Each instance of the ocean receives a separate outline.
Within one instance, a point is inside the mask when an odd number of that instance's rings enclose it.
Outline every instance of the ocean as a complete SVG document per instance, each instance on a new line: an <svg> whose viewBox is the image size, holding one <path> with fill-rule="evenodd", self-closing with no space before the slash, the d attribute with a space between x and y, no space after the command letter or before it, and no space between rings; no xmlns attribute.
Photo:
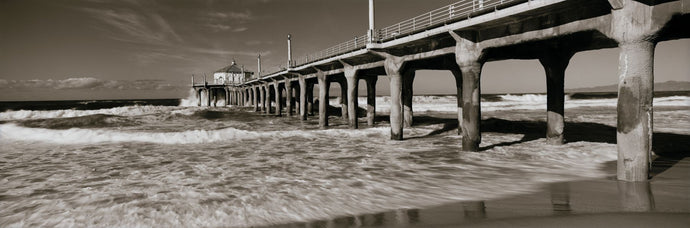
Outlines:
<svg viewBox="0 0 690 228"><path fill-rule="evenodd" d="M404 129L405 141L391 141L388 121L389 97L377 97L377 121L375 126L367 127L365 118L360 118L360 129L348 129L347 120L331 115L329 129L318 129L318 115L301 122L295 117L276 117L255 112L251 107L225 107L222 100L217 107L196 107L196 98L152 100L0 102L0 227L238 227L263 226L322 220L402 209L427 208L457 202L489 200L531 193L553 183L615 178L616 146L615 142L616 108L615 93L568 94L565 105L566 145L557 146L544 143L546 96L542 94L508 94L486 95L482 97L482 140L480 152L462 152L457 128L455 96L427 95L413 97L414 127ZM684 157L689 152L684 141L690 137L690 92L659 92L654 99L655 156ZM366 98L360 97L359 106L366 106ZM338 98L333 97L330 104L338 107Z"/></svg>

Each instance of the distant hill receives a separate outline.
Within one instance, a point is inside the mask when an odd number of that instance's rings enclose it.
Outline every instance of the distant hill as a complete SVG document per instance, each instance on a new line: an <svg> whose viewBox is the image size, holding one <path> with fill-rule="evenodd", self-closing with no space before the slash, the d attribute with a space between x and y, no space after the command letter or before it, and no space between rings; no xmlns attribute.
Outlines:
<svg viewBox="0 0 690 228"><path fill-rule="evenodd" d="M684 81L666 81L668 82L655 83L654 88L655 91L690 91L690 82ZM616 92L619 85L608 85L606 86L602 86L583 88L568 89L564 90L568 93L585 92Z"/></svg>

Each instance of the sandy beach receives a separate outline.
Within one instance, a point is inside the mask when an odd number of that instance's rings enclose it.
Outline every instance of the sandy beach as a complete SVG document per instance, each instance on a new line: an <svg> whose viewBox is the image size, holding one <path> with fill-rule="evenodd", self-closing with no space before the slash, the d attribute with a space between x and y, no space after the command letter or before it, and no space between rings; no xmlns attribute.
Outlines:
<svg viewBox="0 0 690 228"><path fill-rule="evenodd" d="M637 183L617 181L613 178L551 184L534 193L487 201L459 202L435 207L420 209L403 209L374 214L369 214L308 223L287 224L273 227L452 227L688 227L690 223L690 173L690 158L685 158L670 166L663 164L656 165L655 169L665 169L657 174L648 182Z"/></svg>

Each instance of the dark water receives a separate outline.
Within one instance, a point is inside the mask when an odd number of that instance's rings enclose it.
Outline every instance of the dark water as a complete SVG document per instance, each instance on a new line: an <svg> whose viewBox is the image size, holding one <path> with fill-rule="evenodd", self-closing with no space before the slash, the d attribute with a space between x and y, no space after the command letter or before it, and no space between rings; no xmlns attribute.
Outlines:
<svg viewBox="0 0 690 228"><path fill-rule="evenodd" d="M0 102L0 112L4 112L10 110L59 110L63 109L86 110L104 109L117 107L139 105L171 106L178 106L180 103L180 99L138 99L134 100L78 100L56 101L4 101Z"/></svg>

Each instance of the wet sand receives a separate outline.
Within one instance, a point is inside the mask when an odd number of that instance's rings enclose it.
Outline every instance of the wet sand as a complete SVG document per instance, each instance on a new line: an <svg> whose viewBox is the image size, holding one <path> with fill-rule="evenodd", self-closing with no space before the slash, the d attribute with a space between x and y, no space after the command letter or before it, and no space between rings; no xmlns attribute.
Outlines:
<svg viewBox="0 0 690 228"><path fill-rule="evenodd" d="M690 226L690 157L681 160L671 161L676 164L659 164L654 168L661 171L647 182L636 183L616 181L614 176L606 179L556 183L551 184L534 193L487 201L461 202L421 209L401 209L379 213L337 218L332 220L280 225L275 227L480 227L686 227Z"/></svg>

